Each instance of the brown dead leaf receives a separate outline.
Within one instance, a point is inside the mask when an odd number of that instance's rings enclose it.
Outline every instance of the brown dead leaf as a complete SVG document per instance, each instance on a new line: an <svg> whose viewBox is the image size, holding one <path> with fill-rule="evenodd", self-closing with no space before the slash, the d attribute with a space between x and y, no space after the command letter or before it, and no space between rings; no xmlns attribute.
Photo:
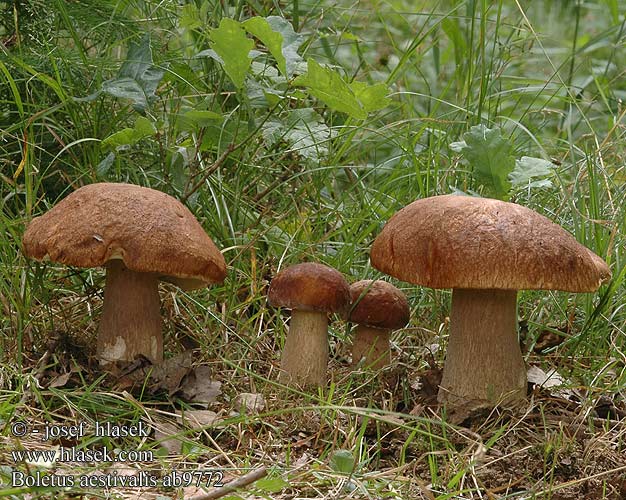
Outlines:
<svg viewBox="0 0 626 500"><path fill-rule="evenodd" d="M70 378L72 374L72 372L68 372L61 375L59 375L53 378L48 385L49 388L58 388L63 387L66 385Z"/></svg>
<svg viewBox="0 0 626 500"><path fill-rule="evenodd" d="M150 377L153 382L151 389L155 391L162 390L166 390L170 396L177 392L181 388L181 383L185 377L190 372L192 364L193 356L192 351L187 350L175 356L153 366Z"/></svg>

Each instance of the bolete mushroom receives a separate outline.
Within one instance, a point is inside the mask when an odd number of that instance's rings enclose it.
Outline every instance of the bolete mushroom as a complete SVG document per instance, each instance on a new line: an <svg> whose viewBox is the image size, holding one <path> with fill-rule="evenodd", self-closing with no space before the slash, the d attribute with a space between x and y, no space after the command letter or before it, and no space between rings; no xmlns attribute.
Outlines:
<svg viewBox="0 0 626 500"><path fill-rule="evenodd" d="M275 307L291 308L291 319L281 359L281 369L279 380L284 383L302 386L325 386L329 353L328 342L328 313L338 313L345 317L350 300L349 285L341 274L337 270L318 263L301 263L286 268L278 273L271 281L268 294L269 303Z"/></svg>
<svg viewBox="0 0 626 500"><path fill-rule="evenodd" d="M356 367L363 359L363 365L368 368L379 369L390 364L391 360L390 339L392 331L403 327L408 323L410 311L405 294L390 283L380 280L362 280L354 283L350 286L351 306L348 317L349 321L357 325L352 348L352 365Z"/></svg>
<svg viewBox="0 0 626 500"><path fill-rule="evenodd" d="M98 327L97 355L103 364L120 360L131 361L138 355L147 356L153 363L163 360L163 342L158 283L160 279L172 282L187 291L223 281L227 272L223 256L192 214L182 203L162 192L134 185L119 183L96 183L79 188L42 216L33 218L23 235L23 249L26 256L38 260L49 260L63 264L86 268L102 266L106 267L106 282L102 316Z"/></svg>
<svg viewBox="0 0 626 500"><path fill-rule="evenodd" d="M452 288L449 343L438 400L453 406L474 401L480 404L518 400L525 398L527 383L526 370L516 334L516 305L517 289L551 289L575 292L593 292L611 275L605 262L590 250L578 243L572 235L542 215L522 206L497 200L465 196L445 195L415 201L392 216L374 242L371 251L371 262L378 270L404 281L433 288Z"/></svg>

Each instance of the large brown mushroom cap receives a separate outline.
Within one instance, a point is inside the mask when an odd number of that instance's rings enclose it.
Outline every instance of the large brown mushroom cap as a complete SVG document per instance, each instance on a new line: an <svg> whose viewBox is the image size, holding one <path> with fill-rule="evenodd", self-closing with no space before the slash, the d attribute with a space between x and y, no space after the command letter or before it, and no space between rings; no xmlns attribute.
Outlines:
<svg viewBox="0 0 626 500"><path fill-rule="evenodd" d="M322 264L309 262L294 265L287 268L278 273L271 281L268 297L270 304L275 307L282 307L302 310L344 314L348 309L350 297L349 286L342 274L336 270Z"/></svg>
<svg viewBox="0 0 626 500"><path fill-rule="evenodd" d="M351 284L350 289L351 300L352 306L348 318L351 322L361 325L377 328L394 330L405 326L409 320L410 311L406 295L390 283L380 280L362 280Z"/></svg>
<svg viewBox="0 0 626 500"><path fill-rule="evenodd" d="M498 200L454 195L444 195L417 200L396 213L387 223L374 242L371 252L371 262L378 270L404 281L433 288L502 289L551 289L575 292L592 292L611 276L608 267L601 258L576 241L572 235L545 217L523 206Z"/></svg>
<svg viewBox="0 0 626 500"><path fill-rule="evenodd" d="M32 220L23 236L24 253L29 257L39 260L51 260L59 263L80 267L93 267L102 266L112 259L121 259L127 268L135 272L153 273L186 289L200 288L210 283L222 282L226 275L226 265L221 253L189 210L177 200L162 192L130 184L96 183L79 188L45 214Z"/></svg>

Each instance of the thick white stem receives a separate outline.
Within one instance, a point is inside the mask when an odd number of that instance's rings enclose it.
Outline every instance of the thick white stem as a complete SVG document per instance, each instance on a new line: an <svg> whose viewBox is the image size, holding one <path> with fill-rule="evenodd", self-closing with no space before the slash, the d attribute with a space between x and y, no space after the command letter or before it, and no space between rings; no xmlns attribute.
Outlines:
<svg viewBox="0 0 626 500"><path fill-rule="evenodd" d="M390 339L391 330L386 329L374 328L358 324L352 348L352 365L356 367L364 358L363 366L372 369L379 369L391 363Z"/></svg>
<svg viewBox="0 0 626 500"><path fill-rule="evenodd" d="M439 402L454 406L475 403L486 403L493 404L523 399L526 395L527 381L526 370L516 332L516 302L517 292L513 290L453 289L450 321L450 333L442 381L438 395Z"/></svg>
<svg viewBox="0 0 626 500"><path fill-rule="evenodd" d="M326 313L297 310L293 309L289 329L281 359L281 366L280 381L286 384L295 385L303 387L310 386L324 386L326 382L329 352L328 343L328 319Z"/></svg>
<svg viewBox="0 0 626 500"><path fill-rule="evenodd" d="M158 292L158 279L156 274L135 272L127 269L121 260L111 260L106 266L107 270L103 309L98 331L97 346L97 355L102 364L120 360L131 361L138 355L144 355L154 363L163 360L162 320L160 314L160 302Z"/></svg>

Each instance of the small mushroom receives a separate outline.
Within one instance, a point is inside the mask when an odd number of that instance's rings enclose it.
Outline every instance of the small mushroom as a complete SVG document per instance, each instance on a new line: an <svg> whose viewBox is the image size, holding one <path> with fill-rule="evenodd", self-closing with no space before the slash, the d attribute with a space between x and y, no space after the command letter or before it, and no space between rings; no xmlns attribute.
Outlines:
<svg viewBox="0 0 626 500"><path fill-rule="evenodd" d="M325 386L329 353L328 342L328 313L338 313L345 317L350 298L349 285L341 274L336 270L318 263L302 263L288 267L277 274L271 281L268 295L269 303L275 307L282 307L292 309L289 329L281 359L281 369L279 380L284 383L302 386Z"/></svg>
<svg viewBox="0 0 626 500"><path fill-rule="evenodd" d="M438 401L454 405L475 401L479 404L511 401L526 398L527 375L516 332L516 305L517 289L551 289L575 292L593 292L611 276L608 267L601 258L577 242L573 236L545 217L523 206L491 199L463 196L445 195L418 200L399 211L390 219L374 242L371 251L371 262L378 270L404 281L433 288L453 288L449 342Z"/></svg>
<svg viewBox="0 0 626 500"><path fill-rule="evenodd" d="M403 327L408 323L410 311L405 294L390 283L380 280L362 280L354 283L350 286L351 306L348 319L357 326L352 348L352 363L354 367L364 359L363 365L368 368L379 369L391 363L390 338L392 331Z"/></svg>
<svg viewBox="0 0 626 500"><path fill-rule="evenodd" d="M45 214L32 220L23 235L23 249L26 256L38 260L49 260L63 264L86 268L103 266L107 269L102 316L98 327L97 354L103 364L120 360L131 361L138 355L147 356L153 363L163 360L163 342L158 285L159 280L169 281L188 291L223 281L227 272L223 256L192 214L182 203L162 192L134 185L119 183L97 183L78 188Z"/></svg>

